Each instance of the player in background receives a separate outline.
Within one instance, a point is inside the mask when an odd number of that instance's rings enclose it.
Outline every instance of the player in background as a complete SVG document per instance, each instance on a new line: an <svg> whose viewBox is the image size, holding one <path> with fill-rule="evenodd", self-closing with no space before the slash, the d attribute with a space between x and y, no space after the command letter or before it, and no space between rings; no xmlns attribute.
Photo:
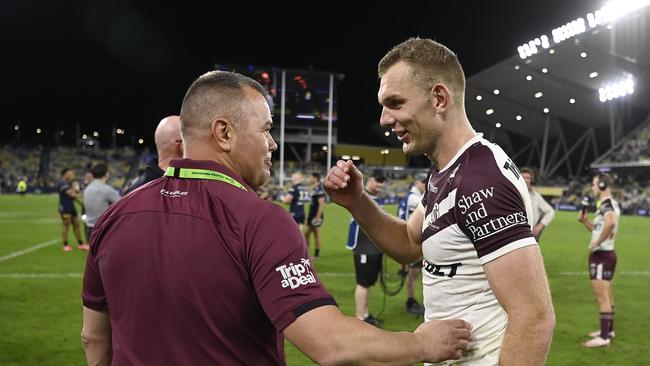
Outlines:
<svg viewBox="0 0 650 366"><path fill-rule="evenodd" d="M356 317L361 320L381 328L384 323L369 313L369 301L370 287L374 286L377 280L382 267L383 254L375 245L358 223L353 218L350 223L347 248L353 250L353 254L356 280L355 295L355 301ZM385 177L379 172L368 177L365 185L364 190L373 201L381 208L383 202L379 194L383 191L385 183Z"/></svg>
<svg viewBox="0 0 650 366"><path fill-rule="evenodd" d="M59 212L62 222L62 228L63 250L69 252L74 249L68 243L68 233L70 225L72 225L74 235L77 241L78 249L83 250L89 250L88 244L84 243L81 238L80 227L77 213L74 202L81 199L79 182L76 179L73 169L66 168L61 171L62 180L58 184L57 189L59 196Z"/></svg>
<svg viewBox="0 0 650 366"><path fill-rule="evenodd" d="M537 241L539 243L542 232L550 223L554 219L555 211L553 208L542 196L535 188L535 177L532 170L528 168L521 169L521 174L527 186L533 210L533 223L532 233Z"/></svg>
<svg viewBox="0 0 650 366"><path fill-rule="evenodd" d="M426 187L427 173L419 173L415 175L413 184L410 186L408 191L400 202L398 209L398 217L403 220L407 221L411 214L415 211L422 200ZM403 265L403 271L405 271L407 276L407 293L408 297L405 305L405 309L407 313L415 315L424 315L424 306L418 303L415 297L414 283L418 278L422 269L422 257L419 260L408 265Z"/></svg>
<svg viewBox="0 0 650 366"><path fill-rule="evenodd" d="M310 175L311 191L311 204L310 206L304 233L306 244L309 249L311 233L313 233L315 246L314 251L314 258L316 259L320 258L321 241L321 237L320 233L324 218L324 210L326 202L324 190L322 186L319 173L315 172Z"/></svg>
<svg viewBox="0 0 650 366"><path fill-rule="evenodd" d="M301 231L303 231L303 225L305 221L305 215L304 204L309 201L309 191L302 185L303 177L301 172L294 172L291 176L292 186L288 193L282 196L282 202L290 205L289 212L299 226Z"/></svg>
<svg viewBox="0 0 650 366"><path fill-rule="evenodd" d="M578 219L592 234L589 246L589 270L591 285L599 307L600 317L600 330L588 333L593 338L582 345L589 348L598 347L606 347L610 345L612 339L615 335L613 326L615 310L613 294L613 278L617 259L614 247L619 222L620 210L618 203L612 197L613 178L607 174L600 174L593 177L592 184L592 191L596 201L597 210L593 223L588 219L586 209L582 209L578 215Z"/></svg>

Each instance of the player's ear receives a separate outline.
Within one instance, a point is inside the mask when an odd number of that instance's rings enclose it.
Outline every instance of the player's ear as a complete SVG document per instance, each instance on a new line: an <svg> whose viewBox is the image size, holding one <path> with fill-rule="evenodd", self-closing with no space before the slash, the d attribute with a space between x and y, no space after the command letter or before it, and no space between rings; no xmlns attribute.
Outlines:
<svg viewBox="0 0 650 366"><path fill-rule="evenodd" d="M444 84L438 83L431 88L429 95L431 104L433 108L437 110L438 113L443 112L447 108L451 101L449 100L451 99L449 90Z"/></svg>
<svg viewBox="0 0 650 366"><path fill-rule="evenodd" d="M212 136L223 151L231 151L235 134L234 129L229 121L225 119L217 119L211 123L211 128Z"/></svg>

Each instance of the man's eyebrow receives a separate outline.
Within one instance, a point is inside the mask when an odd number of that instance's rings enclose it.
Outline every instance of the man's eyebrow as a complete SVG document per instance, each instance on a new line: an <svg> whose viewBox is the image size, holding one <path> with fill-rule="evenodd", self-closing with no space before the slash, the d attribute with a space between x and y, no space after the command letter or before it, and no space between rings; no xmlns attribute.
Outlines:
<svg viewBox="0 0 650 366"><path fill-rule="evenodd" d="M399 102L403 101L403 98L397 95L388 95L380 100L380 104L386 104L390 103Z"/></svg>

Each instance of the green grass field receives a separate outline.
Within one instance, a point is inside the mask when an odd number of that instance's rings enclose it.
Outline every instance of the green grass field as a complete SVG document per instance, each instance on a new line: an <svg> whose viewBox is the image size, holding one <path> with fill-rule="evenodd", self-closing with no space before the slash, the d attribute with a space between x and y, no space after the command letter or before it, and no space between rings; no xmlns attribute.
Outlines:
<svg viewBox="0 0 650 366"><path fill-rule="evenodd" d="M79 337L81 326L81 283L86 253L81 251L66 253L61 250L60 223L56 210L57 200L55 195L18 197L0 195L0 365L83 365L85 360ZM650 317L647 312L650 307L650 249L647 244L650 231L650 218L622 217L617 243L618 265L615 281L616 311L616 337L611 347L604 349L585 349L579 344L587 338L585 333L598 328L598 313L586 273L586 248L590 234L576 221L574 213L560 212L544 234L541 246L552 289L557 318L557 327L548 361L548 365L649 365L650 357L646 347L650 344ZM321 279L337 300L344 314L353 314L353 296L354 280L351 253L344 248L349 217L343 209L333 204L327 207L323 235L322 258L315 263ZM382 315L388 330L414 330L420 320L404 313L405 289L395 297L387 297ZM309 360L287 342L288 365L312 364ZM379 288L372 288L370 308L375 315L381 310L384 299Z"/></svg>

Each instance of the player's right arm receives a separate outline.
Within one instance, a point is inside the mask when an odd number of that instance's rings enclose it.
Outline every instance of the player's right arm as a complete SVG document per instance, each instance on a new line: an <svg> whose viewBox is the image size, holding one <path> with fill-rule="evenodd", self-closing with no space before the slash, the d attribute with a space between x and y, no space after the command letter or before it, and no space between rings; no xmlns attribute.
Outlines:
<svg viewBox="0 0 650 366"><path fill-rule="evenodd" d="M294 193L293 187L288 193L281 196L281 201L286 204L291 204L291 203L293 199L293 194L291 193Z"/></svg>
<svg viewBox="0 0 650 366"><path fill-rule="evenodd" d="M104 312L94 310L84 306L83 309L83 326L81 336L83 347L85 352L88 365L99 366L110 366L112 358L112 342L111 338L112 334L109 315Z"/></svg>
<svg viewBox="0 0 650 366"><path fill-rule="evenodd" d="M331 168L323 184L327 192L333 201L347 209L353 216L355 220L380 250L398 262L404 264L412 263L422 258L421 243L421 233L423 218L422 210L418 209L412 214L407 222L390 215L381 209L368 194L363 191L363 180L362 175L356 168L351 160L345 161L339 160L335 166Z"/></svg>
<svg viewBox="0 0 650 366"><path fill-rule="evenodd" d="M424 361L433 362L460 358L462 350L467 350L468 342L471 338L470 325L462 320L430 321L419 326L415 332L387 332L355 318L343 315L337 307L329 305L316 308L303 314L283 330L286 338L316 363L323 365L346 365L353 364L376 365L405 365Z"/></svg>
<svg viewBox="0 0 650 366"><path fill-rule="evenodd" d="M582 223L589 232L593 231L595 227L593 223L589 221L586 210L580 210L578 213L578 221Z"/></svg>

